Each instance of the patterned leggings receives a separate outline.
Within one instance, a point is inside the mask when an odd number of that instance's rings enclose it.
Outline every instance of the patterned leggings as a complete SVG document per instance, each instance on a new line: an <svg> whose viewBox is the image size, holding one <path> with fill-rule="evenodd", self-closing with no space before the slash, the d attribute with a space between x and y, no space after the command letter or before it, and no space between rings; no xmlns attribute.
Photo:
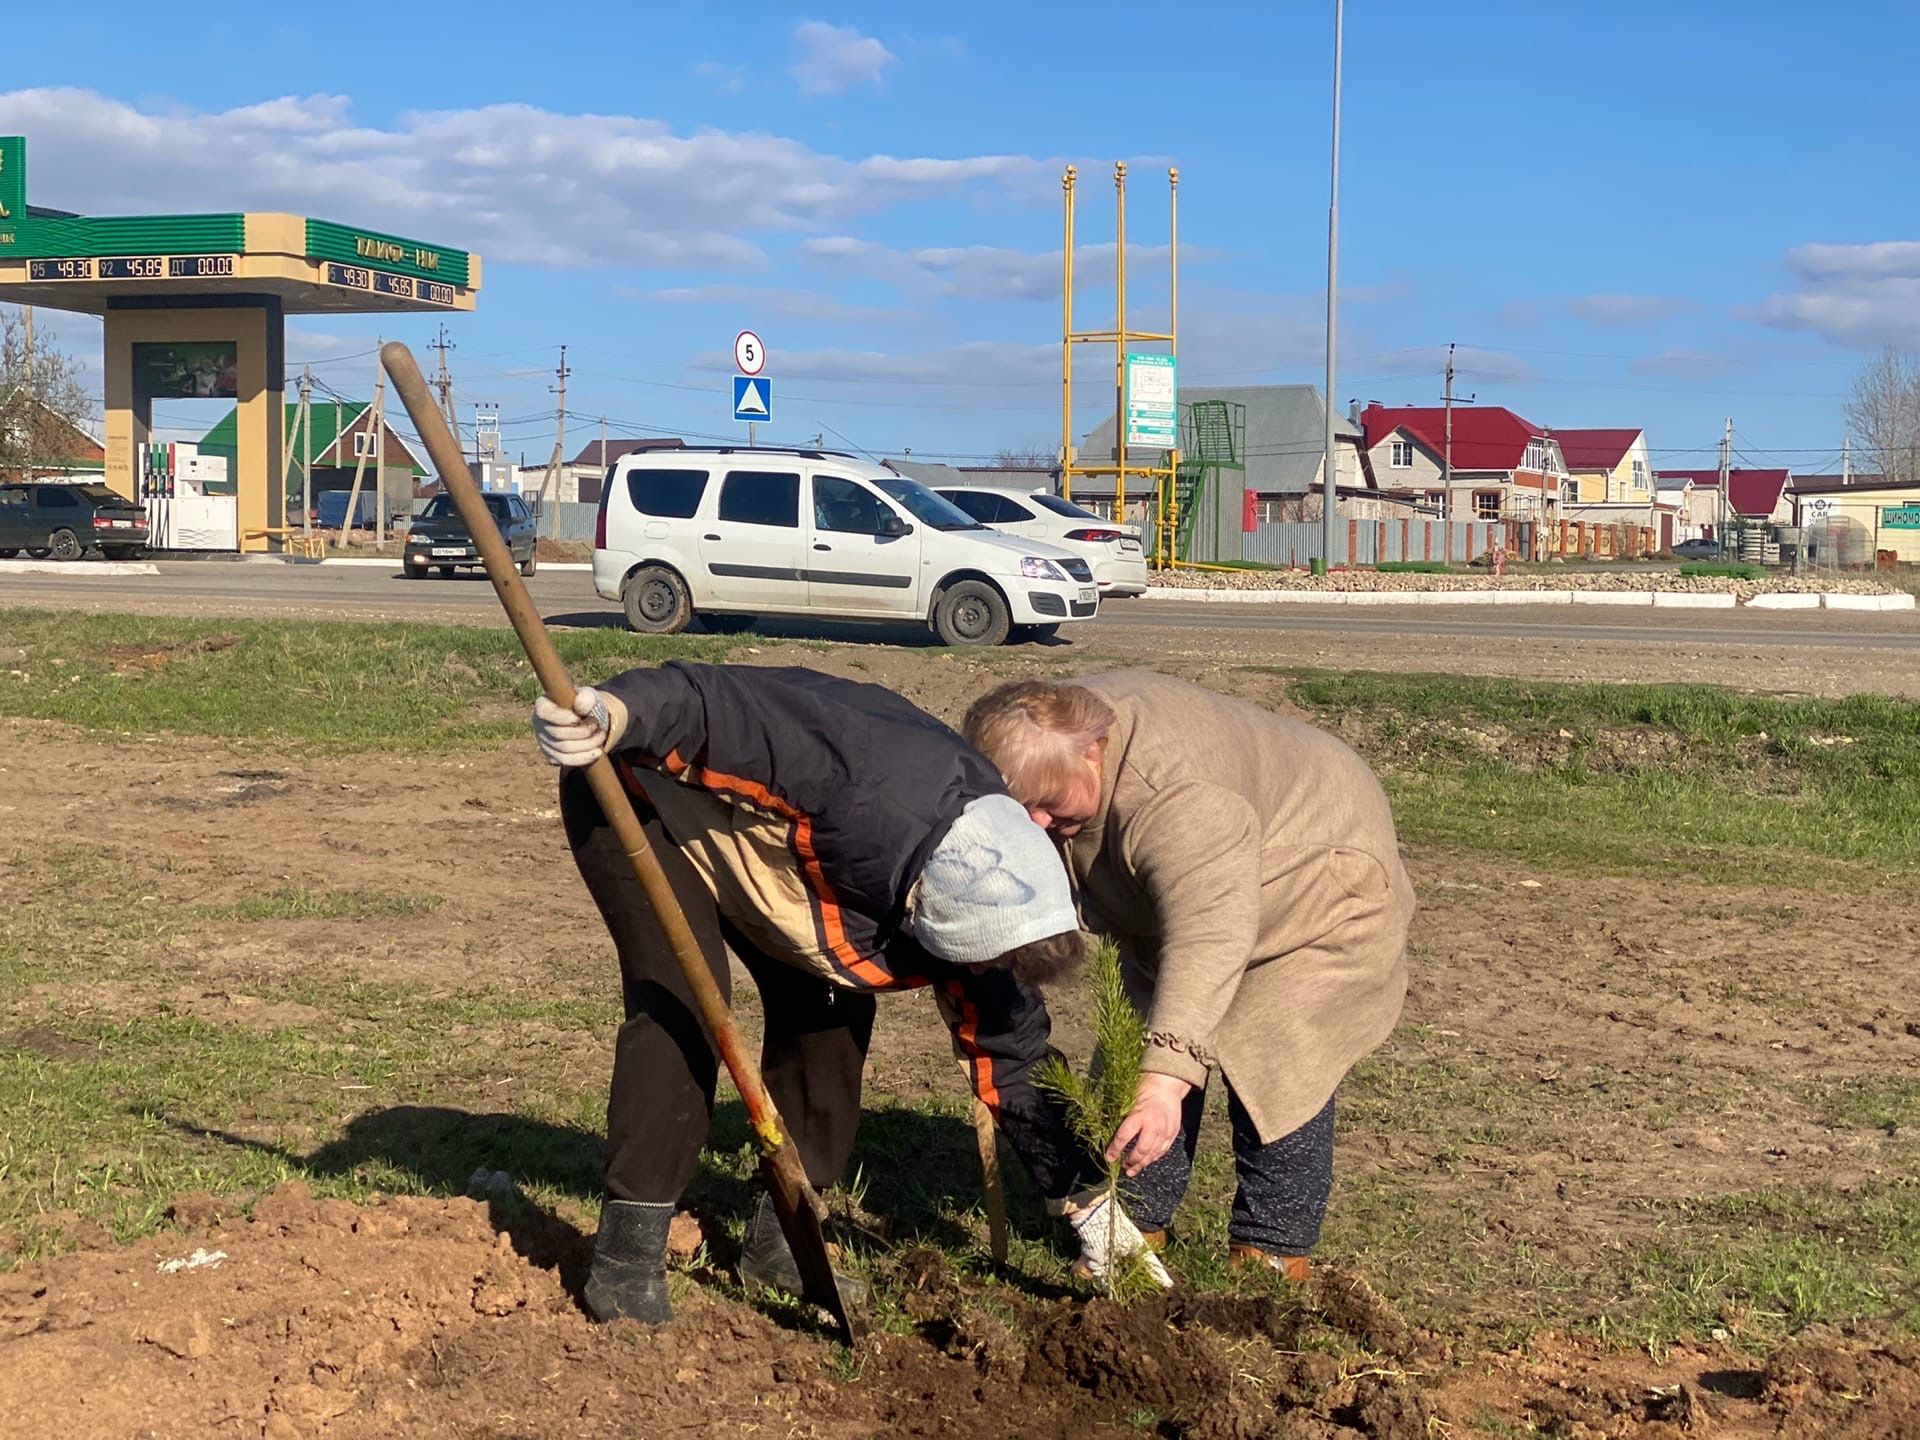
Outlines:
<svg viewBox="0 0 1920 1440"><path fill-rule="evenodd" d="M1321 1111L1297 1130L1263 1145L1249 1116L1229 1086L1228 1099L1237 1181L1229 1232L1230 1243L1251 1245L1273 1255L1307 1255L1317 1244L1331 1189L1335 1102L1331 1097ZM1165 1155L1124 1186L1129 1213L1143 1230L1166 1229L1189 1185L1205 1096L1204 1088L1195 1088L1184 1101L1182 1133Z"/></svg>

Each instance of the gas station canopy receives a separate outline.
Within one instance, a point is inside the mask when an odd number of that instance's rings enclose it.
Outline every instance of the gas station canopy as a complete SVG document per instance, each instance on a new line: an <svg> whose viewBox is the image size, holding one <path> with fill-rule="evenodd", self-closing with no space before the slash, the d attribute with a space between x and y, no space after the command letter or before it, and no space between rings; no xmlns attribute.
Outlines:
<svg viewBox="0 0 1920 1440"><path fill-rule="evenodd" d="M478 255L319 219L271 212L91 218L27 206L24 139L0 136L0 301L103 314L124 298L151 305L156 297L191 306L213 296L275 297L283 314L471 311L482 279Z"/></svg>
<svg viewBox="0 0 1920 1440"><path fill-rule="evenodd" d="M168 469L171 447L152 443L155 398L223 398L235 401L233 497L210 496L233 510L220 527L229 547L258 552L284 543L291 437L284 425L286 315L472 311L481 282L481 259L470 253L339 223L278 212L92 217L28 206L25 137L0 135L0 301L102 315L105 481L124 497L147 499L161 477L170 503L183 501L178 488L195 477Z"/></svg>

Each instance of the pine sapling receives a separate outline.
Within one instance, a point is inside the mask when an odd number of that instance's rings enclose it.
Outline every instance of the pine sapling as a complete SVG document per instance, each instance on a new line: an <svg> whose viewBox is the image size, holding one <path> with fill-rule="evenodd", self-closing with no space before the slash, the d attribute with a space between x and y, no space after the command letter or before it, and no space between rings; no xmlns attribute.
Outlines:
<svg viewBox="0 0 1920 1440"><path fill-rule="evenodd" d="M1146 1040L1146 1022L1126 993L1118 947L1104 939L1098 942L1085 973L1094 1004L1095 1051L1086 1075L1077 1074L1060 1056L1051 1056L1035 1073L1035 1084L1061 1099L1074 1135L1104 1165L1104 1176L1095 1193L1106 1201L1104 1216L1094 1222L1107 1225L1107 1257L1103 1285L1106 1295L1123 1303L1158 1288L1140 1248L1122 1256L1117 1241L1121 1217L1120 1186L1125 1160L1104 1160L1104 1152L1137 1100Z"/></svg>

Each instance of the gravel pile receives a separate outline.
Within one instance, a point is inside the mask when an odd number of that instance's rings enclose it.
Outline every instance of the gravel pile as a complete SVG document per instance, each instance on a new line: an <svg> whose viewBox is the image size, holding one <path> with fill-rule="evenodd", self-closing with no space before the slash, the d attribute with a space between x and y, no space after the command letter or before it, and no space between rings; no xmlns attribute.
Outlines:
<svg viewBox="0 0 1920 1440"><path fill-rule="evenodd" d="M1720 577L1687 577L1676 574L1585 572L1501 576L1354 571L1317 576L1301 571L1230 570L1177 570L1156 572L1151 582L1157 588L1331 592L1361 591L1380 592L1479 591L1491 590L1731 593L1744 600L1761 593L1821 593L1876 594L1895 593L1891 587L1870 578L1831 576L1783 576L1749 580Z"/></svg>

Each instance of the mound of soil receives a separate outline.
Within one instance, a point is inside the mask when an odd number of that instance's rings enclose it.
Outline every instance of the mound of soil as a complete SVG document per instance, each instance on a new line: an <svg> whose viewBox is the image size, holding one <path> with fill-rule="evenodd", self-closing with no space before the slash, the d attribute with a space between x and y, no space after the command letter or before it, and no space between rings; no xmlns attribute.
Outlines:
<svg viewBox="0 0 1920 1440"><path fill-rule="evenodd" d="M795 1436L1095 1440L1152 1435L1174 1440L1323 1440L1359 1436L1406 1440L1481 1430L1492 1416L1512 1432L1575 1436L1896 1436L1920 1433L1920 1345L1809 1331L1758 1370L1717 1348L1678 1353L1663 1370L1641 1353L1539 1341L1524 1354L1459 1361L1405 1326L1358 1277L1333 1270L1299 1299L1169 1296L1123 1308L1100 1300L1029 1301L1001 1287L969 1290L933 1255L896 1257L912 1332L866 1335L851 1352L696 1286L678 1285L680 1317L662 1329L589 1325L574 1299L588 1240L514 1196L493 1202L388 1197L363 1205L317 1198L297 1181L262 1197L244 1220L207 1195L182 1195L171 1212L177 1228L125 1248L79 1252L0 1275L0 1435L89 1437L410 1437Z"/></svg>

